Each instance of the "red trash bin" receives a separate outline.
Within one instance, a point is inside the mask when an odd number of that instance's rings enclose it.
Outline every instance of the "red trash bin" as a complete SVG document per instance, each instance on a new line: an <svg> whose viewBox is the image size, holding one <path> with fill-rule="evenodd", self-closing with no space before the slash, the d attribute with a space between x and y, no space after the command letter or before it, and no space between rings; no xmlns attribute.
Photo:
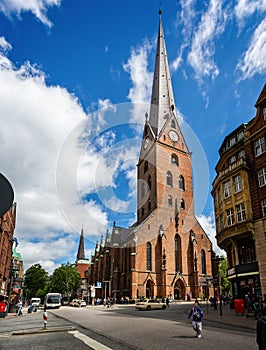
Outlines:
<svg viewBox="0 0 266 350"><path fill-rule="evenodd" d="M244 300L242 299L236 299L234 300L234 304L235 314L238 315L245 315L245 311Z"/></svg>
<svg viewBox="0 0 266 350"><path fill-rule="evenodd" d="M7 304L4 302L0 302L0 317L2 318L6 316L7 308Z"/></svg>

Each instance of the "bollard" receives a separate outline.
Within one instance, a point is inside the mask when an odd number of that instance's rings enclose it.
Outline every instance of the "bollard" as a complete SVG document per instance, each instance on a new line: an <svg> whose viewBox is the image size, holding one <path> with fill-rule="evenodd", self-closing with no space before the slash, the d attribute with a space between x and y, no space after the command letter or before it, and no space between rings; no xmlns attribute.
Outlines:
<svg viewBox="0 0 266 350"><path fill-rule="evenodd" d="M44 328L42 329L46 330L47 323L48 319L48 316L45 308L43 314Z"/></svg>

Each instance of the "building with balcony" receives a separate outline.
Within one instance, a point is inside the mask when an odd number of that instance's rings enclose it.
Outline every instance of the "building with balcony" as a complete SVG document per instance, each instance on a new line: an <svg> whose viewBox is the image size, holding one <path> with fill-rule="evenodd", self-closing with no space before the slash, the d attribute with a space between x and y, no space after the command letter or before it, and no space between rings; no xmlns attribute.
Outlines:
<svg viewBox="0 0 266 350"><path fill-rule="evenodd" d="M232 132L226 136L219 150L220 158L215 168L217 174L212 185L212 195L214 200L217 240L218 245L227 252L228 266L228 277L231 283L233 297L243 297L248 294L255 293L258 297L266 293L266 258L265 254L266 244L266 150L265 142L266 134L266 85L265 85L255 105L256 109L256 116L250 121L241 125Z"/></svg>

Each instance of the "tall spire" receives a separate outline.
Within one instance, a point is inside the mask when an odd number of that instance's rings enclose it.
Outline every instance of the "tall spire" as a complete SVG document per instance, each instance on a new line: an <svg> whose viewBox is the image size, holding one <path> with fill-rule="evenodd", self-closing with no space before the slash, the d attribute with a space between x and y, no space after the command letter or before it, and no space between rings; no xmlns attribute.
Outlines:
<svg viewBox="0 0 266 350"><path fill-rule="evenodd" d="M156 137L160 135L162 128L171 115L175 114L175 105L173 92L170 73L165 44L164 35L161 16L162 12L160 8L159 13L160 17L159 24L158 36L157 45L155 67L154 72L152 92L151 101L151 106L150 110L149 121L152 128Z"/></svg>
<svg viewBox="0 0 266 350"><path fill-rule="evenodd" d="M78 250L77 256L76 260L78 261L79 260L84 260L85 258L84 242L83 227L82 228L80 238Z"/></svg>

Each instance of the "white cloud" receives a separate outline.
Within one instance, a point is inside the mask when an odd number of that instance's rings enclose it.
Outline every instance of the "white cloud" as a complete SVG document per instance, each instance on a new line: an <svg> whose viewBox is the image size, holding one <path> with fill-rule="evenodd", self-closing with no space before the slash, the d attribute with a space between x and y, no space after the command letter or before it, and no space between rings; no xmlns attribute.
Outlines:
<svg viewBox="0 0 266 350"><path fill-rule="evenodd" d="M51 21L48 19L47 14L49 8L55 6L60 6L62 0L3 0L0 4L0 11L4 13L4 15L10 18L13 14L20 18L23 12L30 12L38 19L44 24L51 28L52 24Z"/></svg>
<svg viewBox="0 0 266 350"><path fill-rule="evenodd" d="M0 48L4 51L11 50L12 48L11 44L7 42L5 38L4 37L0 37Z"/></svg>
<svg viewBox="0 0 266 350"><path fill-rule="evenodd" d="M245 20L256 12L265 12L266 10L266 0L238 0L238 1L234 9L235 15L238 22L240 28L244 27Z"/></svg>
<svg viewBox="0 0 266 350"><path fill-rule="evenodd" d="M249 47L237 65L236 70L241 72L240 80L242 80L253 77L256 74L260 74L265 75L266 71L266 19L264 19L257 28L254 33L250 41Z"/></svg>
<svg viewBox="0 0 266 350"><path fill-rule="evenodd" d="M107 222L106 216L94 201L89 202L84 211L84 205L81 201L77 186L70 195L70 200L67 204L69 210L75 218L73 223L67 216L63 217L57 196L57 185L62 179L56 179L58 161L58 157L65 141L76 127L82 135L84 125L89 127L90 121L78 101L76 97L60 86L47 86L44 73L37 67L28 62L17 68L8 58L5 52L0 52L0 112L1 128L0 132L1 152L0 158L1 166L1 171L10 181L14 189L17 206L17 216L15 234L20 243L19 248L26 266L42 259L43 263L52 266L51 261L55 261L60 258L71 259L69 247L73 247L73 242L77 237L83 223L86 236L102 233L102 225ZM72 233L70 245L62 243L62 232ZM79 152L77 138L68 153L68 157ZM88 211L98 219L88 223ZM1 42L4 47L9 47L8 43L3 38ZM36 254L39 246L43 254Z"/></svg>
<svg viewBox="0 0 266 350"><path fill-rule="evenodd" d="M198 217L197 215L197 219L204 230L208 236L212 243L212 248L216 255L226 255L225 251L218 247L217 242L215 237L216 235L216 229L214 219L212 216L199 215Z"/></svg>
<svg viewBox="0 0 266 350"><path fill-rule="evenodd" d="M65 260L67 263L67 257L72 255L72 250L77 247L74 235L66 235L63 237L59 237L57 240L44 238L37 242L33 242L25 240L19 242L17 249L17 251L22 252L22 257L24 261L24 269L26 270L32 265L38 263L50 274L54 271L54 269L60 266L60 263L55 263L55 258Z"/></svg>
<svg viewBox="0 0 266 350"><path fill-rule="evenodd" d="M136 48L131 48L131 55L127 63L123 65L124 70L130 74L130 79L134 85L130 89L128 97L130 101L136 105L132 113L131 122L136 122L142 124L144 123L144 115L146 111L146 105L144 110L142 103L148 103L150 99L151 92L152 86L152 79L153 73L148 71L148 57L151 51L153 46L149 41L145 40L142 46L141 45Z"/></svg>
<svg viewBox="0 0 266 350"><path fill-rule="evenodd" d="M206 12L202 15L200 23L197 31L194 36L192 41L191 50L188 55L188 61L194 70L195 76L199 83L203 82L204 77L210 77L213 79L215 79L219 73L219 69L217 65L214 60L215 49L214 44L214 39L219 36L223 32L225 28L225 24L226 12L222 8L223 3L219 0L211 0L208 8Z"/></svg>

